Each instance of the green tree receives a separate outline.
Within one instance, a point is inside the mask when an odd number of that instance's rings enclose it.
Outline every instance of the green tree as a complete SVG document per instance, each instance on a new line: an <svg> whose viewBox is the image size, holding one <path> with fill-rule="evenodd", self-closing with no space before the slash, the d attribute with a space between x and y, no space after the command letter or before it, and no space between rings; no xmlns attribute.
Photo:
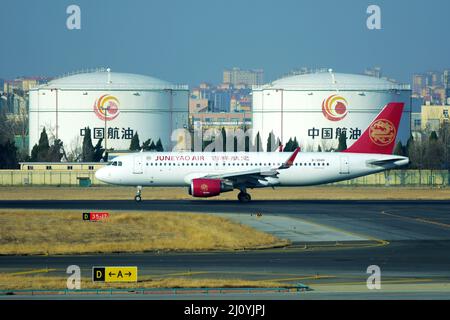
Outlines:
<svg viewBox="0 0 450 320"><path fill-rule="evenodd" d="M8 140L1 144L0 145L0 169L18 169L17 149L13 141L9 140Z"/></svg>
<svg viewBox="0 0 450 320"><path fill-rule="evenodd" d="M294 143L292 139L293 138L290 138L284 147L283 152L290 152L294 149L292 148Z"/></svg>
<svg viewBox="0 0 450 320"><path fill-rule="evenodd" d="M430 141L438 141L438 137L436 131L432 131L429 138Z"/></svg>
<svg viewBox="0 0 450 320"><path fill-rule="evenodd" d="M342 151L347 149L347 142L346 144L347 138L346 133L344 130L339 136L338 142L339 140L337 151Z"/></svg>
<svg viewBox="0 0 450 320"><path fill-rule="evenodd" d="M131 140L129 150L134 151L139 151L140 149L140 144L139 137L137 132L135 132Z"/></svg>
<svg viewBox="0 0 450 320"><path fill-rule="evenodd" d="M141 149L145 151L149 151L151 150L151 146L153 142L152 141L151 139L146 139L148 140L144 141L141 147Z"/></svg>
<svg viewBox="0 0 450 320"><path fill-rule="evenodd" d="M295 136L292 144L291 151L297 150L296 149L297 147L298 149L299 145L296 137Z"/></svg>
<svg viewBox="0 0 450 320"><path fill-rule="evenodd" d="M269 134L267 141L267 147L266 151L268 152L272 152L274 146L272 146L272 143L275 142L275 136L272 130Z"/></svg>
<svg viewBox="0 0 450 320"><path fill-rule="evenodd" d="M48 161L53 162L60 162L64 154L63 151L63 143L60 139L56 139L54 142L54 144L49 148L47 157Z"/></svg>
<svg viewBox="0 0 450 320"><path fill-rule="evenodd" d="M261 140L259 131L256 136L256 142L255 140L256 146L256 151L259 152L260 152Z"/></svg>
<svg viewBox="0 0 450 320"><path fill-rule="evenodd" d="M408 157L410 153L410 149L411 150L414 143L414 139L412 135L411 134L407 141L405 148L405 152Z"/></svg>
<svg viewBox="0 0 450 320"><path fill-rule="evenodd" d="M160 138L159 138L156 144L155 149L158 152L163 152L164 150L162 143Z"/></svg>
<svg viewBox="0 0 450 320"><path fill-rule="evenodd" d="M105 149L102 146L103 139L99 139L95 147L94 148L94 157L93 161L96 162L102 161L100 160L102 159L107 160L107 155L104 156Z"/></svg>
<svg viewBox="0 0 450 320"><path fill-rule="evenodd" d="M395 155L404 156L405 154L405 150L403 149L405 149L401 142L402 141L398 141L395 147L394 152Z"/></svg>
<svg viewBox="0 0 450 320"><path fill-rule="evenodd" d="M83 162L93 162L95 157L95 152L93 144L92 146L91 132L90 128L86 126L85 130L84 139L83 137L82 153L81 158Z"/></svg>
<svg viewBox="0 0 450 320"><path fill-rule="evenodd" d="M42 162L50 161L49 152L50 147L49 144L48 135L47 135L45 127L44 127L42 132L41 133L40 138L38 144L37 161Z"/></svg>
<svg viewBox="0 0 450 320"><path fill-rule="evenodd" d="M221 130L222 146L222 151L225 152L226 152L227 148L226 147L227 139L226 135L226 131L224 127L223 126Z"/></svg>

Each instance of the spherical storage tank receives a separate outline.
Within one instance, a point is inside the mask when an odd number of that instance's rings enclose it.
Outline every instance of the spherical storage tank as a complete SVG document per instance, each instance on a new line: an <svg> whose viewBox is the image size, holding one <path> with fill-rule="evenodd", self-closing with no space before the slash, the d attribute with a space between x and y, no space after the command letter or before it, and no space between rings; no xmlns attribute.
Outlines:
<svg viewBox="0 0 450 320"><path fill-rule="evenodd" d="M179 128L186 128L188 124L188 87L183 85L175 85L152 77L133 74L111 72L107 70L88 73L76 74L54 80L46 84L30 90L29 119L30 150L39 140L40 134L44 126L49 136L62 140L67 151L81 145L86 132L85 127L90 127L92 139L94 146L100 138L104 138L102 145L108 149L121 150L128 150L132 136L137 132L141 143L150 138L156 143L160 138L165 150L169 150L172 146L171 139L172 131Z"/></svg>
<svg viewBox="0 0 450 320"><path fill-rule="evenodd" d="M356 141L374 119L384 106L390 102L404 102L405 106L398 134L398 138L405 144L410 134L410 99L411 91L409 85L402 85L388 80L362 75L346 74L327 72L291 76L277 80L269 84L253 88L253 137L259 132L261 137L261 142L264 148L271 132L285 145L289 139L296 137L303 151L317 151L319 146L324 150L337 148L339 135L345 130L347 137L347 147Z"/></svg>

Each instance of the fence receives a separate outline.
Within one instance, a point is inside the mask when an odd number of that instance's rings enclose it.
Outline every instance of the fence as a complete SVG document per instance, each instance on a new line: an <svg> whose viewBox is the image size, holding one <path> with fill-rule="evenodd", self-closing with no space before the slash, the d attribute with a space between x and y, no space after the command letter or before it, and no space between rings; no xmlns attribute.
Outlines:
<svg viewBox="0 0 450 320"><path fill-rule="evenodd" d="M356 185L379 186L394 186L392 185L401 186L441 186L441 187L449 185L450 181L450 177L449 170L391 170L350 180L334 183L334 185L356 186Z"/></svg>
<svg viewBox="0 0 450 320"><path fill-rule="evenodd" d="M378 186L389 186L393 185L404 186L438 186L442 187L450 184L450 175L448 170L391 170L350 180L334 183L333 185L353 186L357 185ZM0 170L0 185L7 186L20 186L45 185L68 186L79 186L81 181L89 179L92 185L105 185L95 178L95 172L91 171L45 171L7 170Z"/></svg>

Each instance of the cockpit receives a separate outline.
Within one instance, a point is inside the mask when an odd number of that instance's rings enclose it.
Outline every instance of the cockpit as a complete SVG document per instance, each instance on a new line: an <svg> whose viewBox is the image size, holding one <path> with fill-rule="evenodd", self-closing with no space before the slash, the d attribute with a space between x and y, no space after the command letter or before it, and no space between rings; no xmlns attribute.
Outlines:
<svg viewBox="0 0 450 320"><path fill-rule="evenodd" d="M108 165L109 166L122 166L122 161L111 161L113 162L109 162Z"/></svg>

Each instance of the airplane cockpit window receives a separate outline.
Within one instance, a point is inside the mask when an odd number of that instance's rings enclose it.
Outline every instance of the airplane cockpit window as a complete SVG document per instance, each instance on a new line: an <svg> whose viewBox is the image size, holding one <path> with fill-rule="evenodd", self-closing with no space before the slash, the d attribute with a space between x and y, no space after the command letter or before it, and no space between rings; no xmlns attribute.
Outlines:
<svg viewBox="0 0 450 320"><path fill-rule="evenodd" d="M112 164L113 166L117 166L117 161L113 161Z"/></svg>
<svg viewBox="0 0 450 320"><path fill-rule="evenodd" d="M122 162L120 161L118 161L118 166L122 166Z"/></svg>

